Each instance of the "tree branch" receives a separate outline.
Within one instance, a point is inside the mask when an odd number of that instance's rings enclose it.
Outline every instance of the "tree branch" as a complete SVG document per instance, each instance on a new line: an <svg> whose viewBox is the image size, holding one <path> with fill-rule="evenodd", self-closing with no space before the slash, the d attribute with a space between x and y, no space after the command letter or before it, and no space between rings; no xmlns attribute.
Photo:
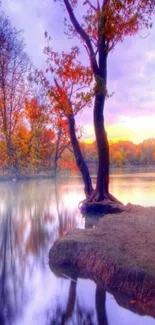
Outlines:
<svg viewBox="0 0 155 325"><path fill-rule="evenodd" d="M102 9L103 11L105 8L105 7L107 4L109 0L103 0Z"/></svg>
<svg viewBox="0 0 155 325"><path fill-rule="evenodd" d="M71 21L76 31L80 36L85 43L89 51L89 55L91 64L91 66L95 75L99 74L98 73L98 66L94 51L94 50L89 37L88 35L79 23L74 14L73 10L69 1L70 0L63 0L70 18Z"/></svg>
<svg viewBox="0 0 155 325"><path fill-rule="evenodd" d="M100 5L99 0L97 0L97 9L100 10Z"/></svg>
<svg viewBox="0 0 155 325"><path fill-rule="evenodd" d="M94 11L97 11L97 8L91 4L92 3L88 0L87 0L82 4L84 5L88 4Z"/></svg>

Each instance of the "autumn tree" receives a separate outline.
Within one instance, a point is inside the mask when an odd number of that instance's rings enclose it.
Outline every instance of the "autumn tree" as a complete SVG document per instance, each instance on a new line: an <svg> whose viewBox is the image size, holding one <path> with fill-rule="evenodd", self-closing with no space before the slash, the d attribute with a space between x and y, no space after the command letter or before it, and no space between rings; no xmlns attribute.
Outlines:
<svg viewBox="0 0 155 325"><path fill-rule="evenodd" d="M29 150L30 134L29 130L25 122L23 121L21 121L21 122L16 129L12 136L12 139L13 145L15 149L16 158L18 162L18 169L20 172L20 176L29 170L29 164L30 166L29 157Z"/></svg>
<svg viewBox="0 0 155 325"><path fill-rule="evenodd" d="M50 43L45 49L45 53L47 56L47 63L48 67L46 72L50 72L50 78L52 78L52 82L49 86L49 90L48 93L52 103L53 107L53 113L58 115L58 119L62 121L66 119L68 126L68 132L70 140L74 154L77 166L82 176L85 187L86 196L92 195L93 189L91 179L88 168L85 162L79 143L77 135L77 129L75 119L76 115L83 109L91 103L91 99L92 95L90 91L86 88L89 87L92 81L92 76L91 69L82 65L78 59L79 53L79 49L76 47L72 48L69 53L61 52L63 53L58 53L52 50Z"/></svg>
<svg viewBox="0 0 155 325"><path fill-rule="evenodd" d="M105 100L108 95L107 88L107 59L110 52L114 49L118 42L122 42L125 37L136 34L142 29L151 27L151 16L155 10L155 0L93 0L88 0L84 1L78 0L55 0L62 3L67 11L70 22L69 24L65 18L65 25L68 26L68 33L73 36L78 36L82 41L83 46L85 47L90 61L90 65L94 78L95 83L94 92L95 97L94 104L94 110L93 114L94 118L94 124L96 139L98 154L98 167L96 188L94 194L90 197L90 201L100 201L107 198L115 202L115 198L109 193L109 147L105 128L104 113ZM83 16L78 17L79 13L78 9L84 12ZM83 9L81 9L81 5L84 5Z"/></svg>
<svg viewBox="0 0 155 325"><path fill-rule="evenodd" d="M55 115L55 111L54 109L54 113L52 109L53 114L52 115L52 124L54 128L55 134L55 144L54 163L54 173L55 179L57 175L58 163L66 150L66 149L71 150L70 145L70 140L69 136L67 120L62 117L60 113L59 112L58 117L56 113Z"/></svg>
<svg viewBox="0 0 155 325"><path fill-rule="evenodd" d="M30 65L29 60L24 50L24 43L21 37L21 33L12 27L9 19L5 17L4 13L1 12L0 17L0 123L1 135L5 140L8 160L7 165L10 170L17 176L19 175L18 161L16 153L16 149L13 143L13 135L20 123L22 118L23 109L25 97L26 91L27 93L28 80L27 78Z"/></svg>
<svg viewBox="0 0 155 325"><path fill-rule="evenodd" d="M44 101L40 102L39 98L34 97L25 100L24 114L27 124L29 131L29 143L28 147L29 161L29 165L33 171L38 171L41 169L51 169L52 161L52 155L54 152L54 144L55 134L51 126L51 122L49 108L47 104Z"/></svg>
<svg viewBox="0 0 155 325"><path fill-rule="evenodd" d="M50 95L50 87L51 87L48 79L43 71L37 70L35 72L35 77L33 74L32 78L33 86L35 85L37 86L37 90L40 89L41 91L41 97L40 94L40 90L39 93L39 97L41 100L44 98L43 102L47 104L41 106L45 108L46 108L46 113L43 114L47 116L46 120L47 124L47 128L52 127L52 129L54 136L54 144L53 155L51 155L51 169L54 173L54 177L57 178L58 163L62 156L65 150L68 149L70 150L70 142L68 134L68 128L66 118L64 118L64 114L58 109L57 104L55 101L53 101ZM29 111L28 115L26 114L29 120L30 116ZM32 120L30 123L31 127L31 132L32 130ZM35 109L31 109L31 113L33 113ZM46 69L46 74L48 71L48 69ZM35 93L36 91L36 86L34 92ZM31 100L30 107L32 103L32 101ZM47 51L47 47L46 49L45 53ZM48 54L49 52L49 47L48 49Z"/></svg>

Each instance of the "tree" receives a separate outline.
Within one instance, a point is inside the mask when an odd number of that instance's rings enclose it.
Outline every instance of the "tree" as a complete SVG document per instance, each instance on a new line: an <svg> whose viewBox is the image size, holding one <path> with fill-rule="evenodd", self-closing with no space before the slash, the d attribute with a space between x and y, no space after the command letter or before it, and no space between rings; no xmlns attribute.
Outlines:
<svg viewBox="0 0 155 325"><path fill-rule="evenodd" d="M70 150L70 142L69 138L68 133L67 121L56 114L54 114L54 118L52 118L52 122L55 132L55 145L54 164L54 174L55 178L57 176L58 162L66 149Z"/></svg>
<svg viewBox="0 0 155 325"><path fill-rule="evenodd" d="M32 79L39 88L42 87L42 92L41 90L42 95L41 98L44 97L44 101L46 102L46 107L48 107L47 124L52 125L52 129L54 133L54 155L55 156L51 157L51 161L53 157L53 165L50 167L53 167L55 179L57 177L58 163L63 154L66 149L70 149L70 141L68 135L68 131L67 122L62 113L58 108L57 103L58 102L53 101L50 95L50 84L43 71L36 70L35 74L35 78L33 75ZM49 49L46 48L47 53L49 53ZM48 69L46 69L46 74L48 71Z"/></svg>
<svg viewBox="0 0 155 325"><path fill-rule="evenodd" d="M51 127L51 122L49 108L45 103L41 103L39 98L32 97L34 98L28 99L25 101L24 116L26 120L27 124L29 128L29 164L32 170L36 170L38 171L43 168L45 169L47 168L51 169L52 161L51 157L54 151L54 143L55 134Z"/></svg>
<svg viewBox="0 0 155 325"><path fill-rule="evenodd" d="M69 53L61 52L63 53L58 53L52 50L50 45L45 48L45 52L47 56L47 61L48 67L46 71L50 73L53 80L52 84L49 84L49 88L48 92L53 106L53 114L57 115L59 121L67 121L68 132L70 140L74 154L77 166L82 176L85 187L85 193L87 197L92 194L93 190L91 179L88 168L86 164L78 141L76 124L75 117L78 113L80 111L90 104L92 95L90 91L86 88L91 84L92 80L92 76L91 69L82 65L78 60L79 50L77 47L72 48ZM59 128L58 132L58 136L61 136L62 128Z"/></svg>
<svg viewBox="0 0 155 325"><path fill-rule="evenodd" d="M122 42L126 36L134 35L140 30L144 28L149 28L152 26L151 21L151 16L155 11L155 0L95 0L97 1L87 0L82 2L85 6L82 22L80 16L78 20L78 12L75 12L76 7L80 6L81 1L75 0L55 0L64 4L71 23L69 26L69 33L73 36L79 36L83 44L87 51L90 62L91 69L94 76L95 84L94 93L95 91L94 112L94 124L96 139L98 154L98 167L96 188L89 200L92 201L100 201L107 198L115 202L115 198L109 193L109 147L105 128L104 113L105 100L108 95L107 90L107 60L109 52L113 50L118 42ZM65 22L67 24L66 19Z"/></svg>
<svg viewBox="0 0 155 325"><path fill-rule="evenodd" d="M21 123L16 129L12 137L13 147L14 145L16 156L16 158L18 162L18 168L20 172L20 177L22 172L23 173L27 171L29 166L29 149L30 137L30 133L27 127L24 123Z"/></svg>
<svg viewBox="0 0 155 325"><path fill-rule="evenodd" d="M7 19L3 13L0 14L0 121L1 133L5 140L8 159L8 167L17 177L19 173L18 161L15 147L13 143L13 135L16 130L21 122L24 104L25 96L27 89L28 83L28 79L27 79L30 66L29 60L24 50L24 43L21 37L21 33L12 27L8 18Z"/></svg>

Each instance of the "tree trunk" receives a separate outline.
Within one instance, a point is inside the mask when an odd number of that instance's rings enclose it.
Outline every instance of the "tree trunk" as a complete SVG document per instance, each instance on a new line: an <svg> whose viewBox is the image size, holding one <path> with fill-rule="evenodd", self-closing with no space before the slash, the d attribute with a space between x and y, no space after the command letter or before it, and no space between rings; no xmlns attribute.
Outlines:
<svg viewBox="0 0 155 325"><path fill-rule="evenodd" d="M57 157L55 155L54 162L54 176L56 179L57 175Z"/></svg>
<svg viewBox="0 0 155 325"><path fill-rule="evenodd" d="M98 167L96 187L95 191L93 195L89 200L97 202L107 199L120 204L122 203L109 193L109 167L110 163L109 154L109 145L105 128L104 117L104 108L106 96L107 76L107 53L103 52L99 61L100 62L99 75L96 75L96 92L94 106L94 125L98 154Z"/></svg>
<svg viewBox="0 0 155 325"><path fill-rule="evenodd" d="M7 137L6 142L7 149L8 161L8 169L11 170L12 174L17 178L19 178L20 173L19 170L18 160L17 158L16 151L12 143L11 139L8 139Z"/></svg>
<svg viewBox="0 0 155 325"><path fill-rule="evenodd" d="M98 165L97 180L95 193L95 201L100 201L107 197L109 193L109 146L105 129L104 120L104 108L106 95L107 79L107 55L102 46L101 52L99 55L99 68L98 72L95 76L96 82L96 92L94 106L94 125L98 154Z"/></svg>
<svg viewBox="0 0 155 325"><path fill-rule="evenodd" d="M97 201L100 201L107 197L109 193L109 146L105 129L104 122L104 117L103 113L105 100L105 95L102 93L100 93L96 95L94 107L94 125L96 138L98 153L98 159L99 157L98 164L97 180L96 187L96 192L97 196L96 197Z"/></svg>
<svg viewBox="0 0 155 325"><path fill-rule="evenodd" d="M56 145L55 153L54 162L54 176L56 179L57 175L58 160L59 158L59 147L61 139L62 132L61 128L59 128L57 136Z"/></svg>
<svg viewBox="0 0 155 325"><path fill-rule="evenodd" d="M76 136L75 123L75 119L73 114L70 114L68 117L69 128L70 138L74 154L76 161L77 166L82 176L85 187L85 191L86 197L90 196L93 192L93 188L89 171L84 159Z"/></svg>

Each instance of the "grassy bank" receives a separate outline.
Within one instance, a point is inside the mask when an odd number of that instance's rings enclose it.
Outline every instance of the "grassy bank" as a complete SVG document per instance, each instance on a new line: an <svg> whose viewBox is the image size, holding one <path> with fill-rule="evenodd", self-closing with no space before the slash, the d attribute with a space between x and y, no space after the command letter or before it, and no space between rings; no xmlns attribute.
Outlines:
<svg viewBox="0 0 155 325"><path fill-rule="evenodd" d="M50 264L60 266L66 265L87 273L88 277L99 281L112 290L118 290L123 293L128 294L133 299L143 303L148 306L155 307L155 224L155 208L145 208L138 206L128 205L123 213L104 216L97 224L95 228L82 230L77 229L68 234L56 242L50 251L49 256Z"/></svg>

